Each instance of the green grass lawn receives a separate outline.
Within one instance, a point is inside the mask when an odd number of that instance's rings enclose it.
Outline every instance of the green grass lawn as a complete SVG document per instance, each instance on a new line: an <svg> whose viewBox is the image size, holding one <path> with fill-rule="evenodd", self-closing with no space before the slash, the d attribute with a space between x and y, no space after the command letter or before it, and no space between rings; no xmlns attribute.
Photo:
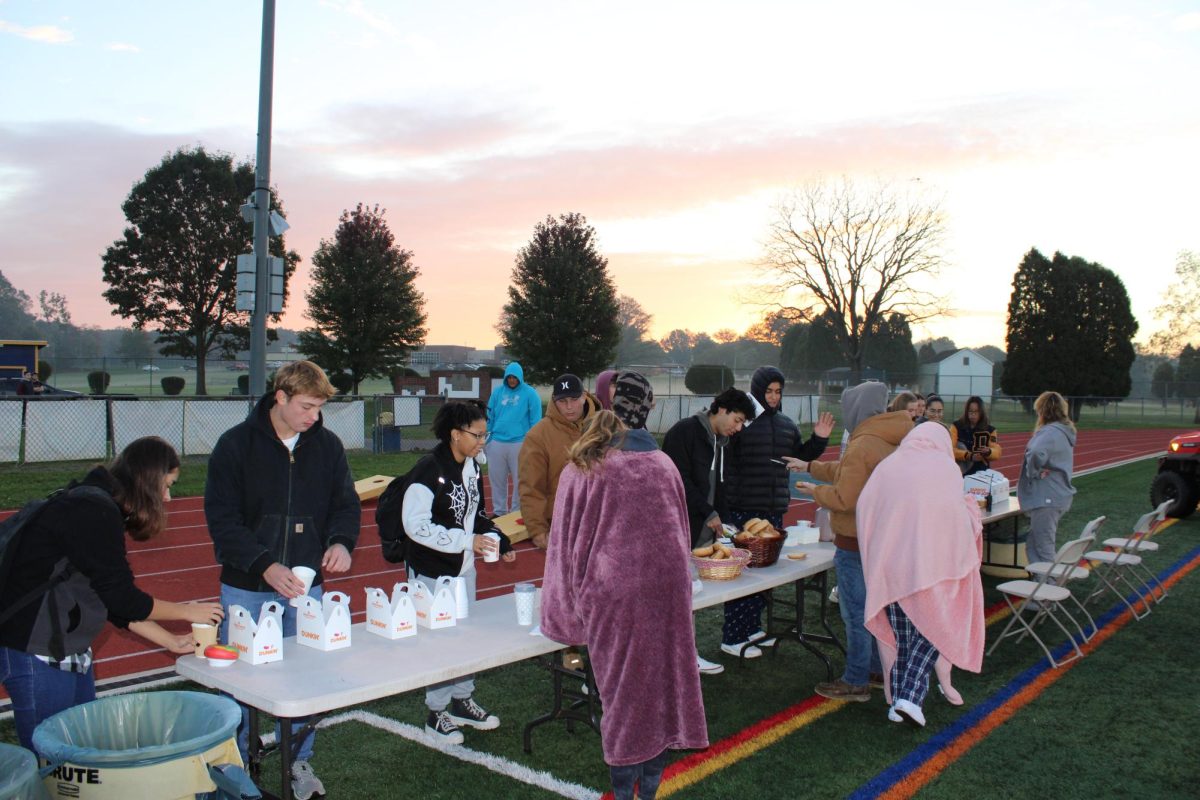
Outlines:
<svg viewBox="0 0 1200 800"><path fill-rule="evenodd" d="M1194 798L1200 784L1200 760L1194 743L1200 729L1200 705L1193 690L1199 649L1194 620L1200 615L1200 573L1184 577L1145 621L1130 622L918 793L939 800L1004 796L1088 800L1097 797ZM725 800L732 798L846 797L925 743L934 742L975 705L985 702L1040 659L1032 641L1003 643L994 656L985 659L983 674L956 673L956 683L968 705L954 708L932 692L925 705L929 726L919 731L885 721L886 708L878 692L869 704L848 704L675 795L677 798ZM313 762L332 795L342 799L420 795L424 799L555 797L483 766L462 761L359 722L340 723L321 732ZM560 723L540 727L534 734L534 754L522 753L520 737L522 724L548 708L552 692L547 674L532 662L522 662L477 676L477 698L504 721L497 732L466 731L466 747L602 791L608 787L597 734L580 726L569 735ZM824 678L824 667L793 642L768 656L738 667L730 658L724 675L703 678L710 740L715 743L812 696L812 686ZM1107 515L1109 536L1127 531L1147 506L1147 488L1156 466L1147 461L1077 479L1076 503L1060 526L1060 542L1077 534L1092 516ZM1200 546L1200 516L1171 526L1158 537L1161 550L1149 558L1157 572ZM423 726L423 693L412 691L362 708L388 719ZM716 657L721 625L720 608L697 614L697 642L703 655ZM355 466L356 475L389 471L375 458ZM277 762L271 759L263 785L277 792ZM994 578L984 577L988 604L998 601ZM202 484L201 467L184 470L192 488ZM0 723L0 740L13 741L11 722ZM1093 614L1112 605L1108 601L1092 606Z"/></svg>

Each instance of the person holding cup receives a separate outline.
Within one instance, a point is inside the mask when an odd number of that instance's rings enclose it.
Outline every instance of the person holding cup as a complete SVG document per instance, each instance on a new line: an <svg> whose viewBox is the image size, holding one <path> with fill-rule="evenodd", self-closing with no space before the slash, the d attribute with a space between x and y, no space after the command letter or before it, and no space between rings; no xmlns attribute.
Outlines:
<svg viewBox="0 0 1200 800"><path fill-rule="evenodd" d="M421 459L403 479L407 482L402 505L402 525L408 541L406 564L410 580L419 580L433 591L438 578L445 576L465 578L467 597L474 600L476 571L474 562L477 555L488 561L513 561L516 555L509 540L485 514L481 474L477 460L487 439L487 418L485 408L478 402L447 400L435 416L432 429L438 441L433 451ZM425 731L433 740L446 744L462 744L462 725L485 731L499 727L500 720L474 701L474 675L468 675L426 688L427 717Z"/></svg>
<svg viewBox="0 0 1200 800"><path fill-rule="evenodd" d="M305 594L321 599L323 573L347 573L359 533L361 509L341 439L323 425L321 408L336 392L322 369L310 361L291 362L277 371L272 392L262 397L246 420L222 434L209 460L204 505L208 528L221 569L221 601L224 606L240 605L257 619L263 605L272 601L288 601ZM292 794L300 800L325 792L310 764L316 733L310 732L302 741L292 769ZM283 637L296 636L296 608L284 603ZM248 710L243 706L243 724L239 727L238 744L245 760L248 746ZM307 567L315 572L310 588L293 567ZM297 719L292 730L299 731L307 720ZM221 640L228 641L226 624L221 625Z"/></svg>

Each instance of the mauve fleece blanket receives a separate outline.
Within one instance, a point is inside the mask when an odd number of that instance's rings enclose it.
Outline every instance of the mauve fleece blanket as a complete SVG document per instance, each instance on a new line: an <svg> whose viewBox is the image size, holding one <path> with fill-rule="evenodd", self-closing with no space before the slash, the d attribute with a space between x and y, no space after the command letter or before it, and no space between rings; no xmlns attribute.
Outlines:
<svg viewBox="0 0 1200 800"><path fill-rule="evenodd" d="M671 460L659 451L633 452L611 450L597 468L587 474L568 463L561 477L556 498L543 585L541 622L543 634L565 644L586 645L603 707L601 730L605 762L616 767L647 761L667 749L698 749L708 747L706 720L696 663L689 563L690 536L681 480Z"/></svg>
<svg viewBox="0 0 1200 800"><path fill-rule="evenodd" d="M940 425L928 424L915 427L894 451L875 468L858 500L856 513L859 543L867 592L864 615L866 626L882 648L895 651L897 645L884 608L890 603L898 602L915 627L955 666L978 673L981 669L985 634L982 587L979 572L982 545L980 515L976 501L964 495L961 473L954 462L949 434Z"/></svg>

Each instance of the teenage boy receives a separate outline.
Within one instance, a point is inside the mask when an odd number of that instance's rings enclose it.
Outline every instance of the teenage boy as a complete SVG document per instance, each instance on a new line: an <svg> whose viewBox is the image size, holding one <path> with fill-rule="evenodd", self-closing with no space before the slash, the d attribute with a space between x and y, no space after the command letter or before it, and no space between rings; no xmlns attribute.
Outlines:
<svg viewBox="0 0 1200 800"><path fill-rule="evenodd" d="M519 456L525 437L542 416L541 401L535 389L524 382L523 367L516 361L507 364L502 384L489 396L487 411L487 428L489 436L485 451L491 495L492 514L497 517L506 514L519 507ZM511 494L509 488L510 475L512 483Z"/></svg>

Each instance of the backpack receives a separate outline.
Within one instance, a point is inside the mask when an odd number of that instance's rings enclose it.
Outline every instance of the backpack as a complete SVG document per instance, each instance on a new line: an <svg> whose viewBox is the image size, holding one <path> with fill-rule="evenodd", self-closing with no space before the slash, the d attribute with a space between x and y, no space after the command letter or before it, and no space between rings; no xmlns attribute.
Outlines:
<svg viewBox="0 0 1200 800"><path fill-rule="evenodd" d="M56 490L45 498L32 501L23 506L17 513L0 523L0 591L7 585L9 575L12 569L19 535L35 521L42 511L58 498L74 493L112 502L111 496L103 490L92 486L72 486ZM18 611L45 594L57 584L71 577L71 570L56 568L48 581L26 593L0 614L0 624L4 623Z"/></svg>
<svg viewBox="0 0 1200 800"><path fill-rule="evenodd" d="M380 536L383 556L389 563L405 563L408 549L408 539L403 527L402 510L404 495L411 482L411 471L406 475L393 479L379 498L375 514Z"/></svg>

